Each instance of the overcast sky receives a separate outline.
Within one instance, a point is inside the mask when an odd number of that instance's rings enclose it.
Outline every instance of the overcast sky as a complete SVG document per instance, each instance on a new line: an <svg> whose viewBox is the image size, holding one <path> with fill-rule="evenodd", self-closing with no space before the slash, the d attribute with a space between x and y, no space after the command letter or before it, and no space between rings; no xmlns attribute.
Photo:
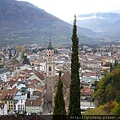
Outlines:
<svg viewBox="0 0 120 120"><path fill-rule="evenodd" d="M27 1L37 6L42 9L43 9L47 12L67 22L68 22L74 19L74 14L78 15L79 14L91 13L96 12L117 12L119 11L120 13L120 0L21 0L23 1Z"/></svg>

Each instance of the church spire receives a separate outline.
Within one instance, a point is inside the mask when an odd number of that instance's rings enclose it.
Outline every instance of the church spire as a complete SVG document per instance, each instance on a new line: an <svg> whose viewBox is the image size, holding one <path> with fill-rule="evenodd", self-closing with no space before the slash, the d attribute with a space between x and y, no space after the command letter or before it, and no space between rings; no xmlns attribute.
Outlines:
<svg viewBox="0 0 120 120"><path fill-rule="evenodd" d="M49 44L47 49L53 49L53 47L51 43L51 39L49 42Z"/></svg>

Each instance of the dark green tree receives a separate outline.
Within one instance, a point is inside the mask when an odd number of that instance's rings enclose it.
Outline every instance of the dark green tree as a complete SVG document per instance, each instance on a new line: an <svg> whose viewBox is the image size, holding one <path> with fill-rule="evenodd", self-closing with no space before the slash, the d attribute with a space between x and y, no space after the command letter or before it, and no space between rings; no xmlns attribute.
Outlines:
<svg viewBox="0 0 120 120"><path fill-rule="evenodd" d="M77 33L76 18L76 16L75 16L73 28L73 34L71 40L72 38L72 51L71 66L71 77L70 92L70 96L69 111L69 115L81 115L80 102L80 83L79 70L80 66L78 54L79 53L78 50L79 38L78 40Z"/></svg>
<svg viewBox="0 0 120 120"><path fill-rule="evenodd" d="M53 120L66 120L66 115L65 104L63 94L63 84L61 80L61 72L60 70L59 76L58 85L57 86L57 90L56 94L54 98L54 104L55 106L54 105L53 116Z"/></svg>
<svg viewBox="0 0 120 120"><path fill-rule="evenodd" d="M119 100L120 92L120 86L119 88L120 84L120 68L115 68L112 72L108 73L106 77L103 77L98 83L95 89L94 96L94 98L98 100L98 96L100 101L99 104L100 105L107 103L107 102L117 100L118 103L120 99Z"/></svg>
<svg viewBox="0 0 120 120"><path fill-rule="evenodd" d="M11 49L7 49L9 50L9 61L12 57Z"/></svg>
<svg viewBox="0 0 120 120"><path fill-rule="evenodd" d="M113 66L111 62L110 64L110 72L112 72L113 68Z"/></svg>
<svg viewBox="0 0 120 120"><path fill-rule="evenodd" d="M30 92L28 92L27 95L27 99L30 98Z"/></svg>
<svg viewBox="0 0 120 120"><path fill-rule="evenodd" d="M28 59L26 55L24 56L23 57L23 64L27 64L30 65L29 57Z"/></svg>
<svg viewBox="0 0 120 120"><path fill-rule="evenodd" d="M115 68L118 64L118 61L116 59L114 64Z"/></svg>

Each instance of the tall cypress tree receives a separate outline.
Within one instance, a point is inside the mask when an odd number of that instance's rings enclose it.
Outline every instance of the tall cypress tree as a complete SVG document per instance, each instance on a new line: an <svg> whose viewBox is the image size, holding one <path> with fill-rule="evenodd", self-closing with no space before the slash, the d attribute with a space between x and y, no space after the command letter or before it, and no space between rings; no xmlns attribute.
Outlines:
<svg viewBox="0 0 120 120"><path fill-rule="evenodd" d="M63 84L61 80L61 72L60 70L59 76L58 85L57 86L57 90L54 100L54 104L55 104L53 112L53 120L65 120L66 118L65 114L66 116L65 104L63 94Z"/></svg>
<svg viewBox="0 0 120 120"><path fill-rule="evenodd" d="M73 27L73 34L71 40L72 38L72 51L71 66L71 77L70 92L70 96L69 111L69 115L81 115L80 102L80 85L79 70L80 66L78 54L78 46L79 40L77 36L77 32L76 19L76 14L75 17Z"/></svg>

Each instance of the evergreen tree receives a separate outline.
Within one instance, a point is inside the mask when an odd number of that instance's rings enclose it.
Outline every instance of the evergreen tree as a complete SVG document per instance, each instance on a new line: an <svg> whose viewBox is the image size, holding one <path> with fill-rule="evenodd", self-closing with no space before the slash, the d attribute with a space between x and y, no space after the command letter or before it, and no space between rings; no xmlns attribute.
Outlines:
<svg viewBox="0 0 120 120"><path fill-rule="evenodd" d="M77 36L77 31L76 20L76 16L75 16L73 28L73 34L71 40L72 38L72 51L71 66L71 77L70 92L70 96L69 111L69 115L81 115L80 102L80 85L79 70L80 66L78 54L78 46L79 40Z"/></svg>
<svg viewBox="0 0 120 120"><path fill-rule="evenodd" d="M110 65L110 72L112 72L113 66L111 62Z"/></svg>
<svg viewBox="0 0 120 120"><path fill-rule="evenodd" d="M61 72L60 70L58 83L57 87L57 91L54 99L54 103L55 107L54 105L53 116L53 120L65 120L66 119L66 115L65 104L63 94L63 84L61 80Z"/></svg>
<svg viewBox="0 0 120 120"><path fill-rule="evenodd" d="M118 61L116 59L114 64L113 66L111 62L110 66L110 72L112 72L118 65Z"/></svg>
<svg viewBox="0 0 120 120"><path fill-rule="evenodd" d="M118 64L118 61L116 59L114 64L115 68Z"/></svg>
<svg viewBox="0 0 120 120"><path fill-rule="evenodd" d="M9 61L12 57L11 49L7 49L9 50Z"/></svg>
<svg viewBox="0 0 120 120"><path fill-rule="evenodd" d="M28 92L27 95L27 99L30 98L30 92Z"/></svg>
<svg viewBox="0 0 120 120"><path fill-rule="evenodd" d="M28 59L27 56L23 56L23 62L21 63L30 65L29 57Z"/></svg>

